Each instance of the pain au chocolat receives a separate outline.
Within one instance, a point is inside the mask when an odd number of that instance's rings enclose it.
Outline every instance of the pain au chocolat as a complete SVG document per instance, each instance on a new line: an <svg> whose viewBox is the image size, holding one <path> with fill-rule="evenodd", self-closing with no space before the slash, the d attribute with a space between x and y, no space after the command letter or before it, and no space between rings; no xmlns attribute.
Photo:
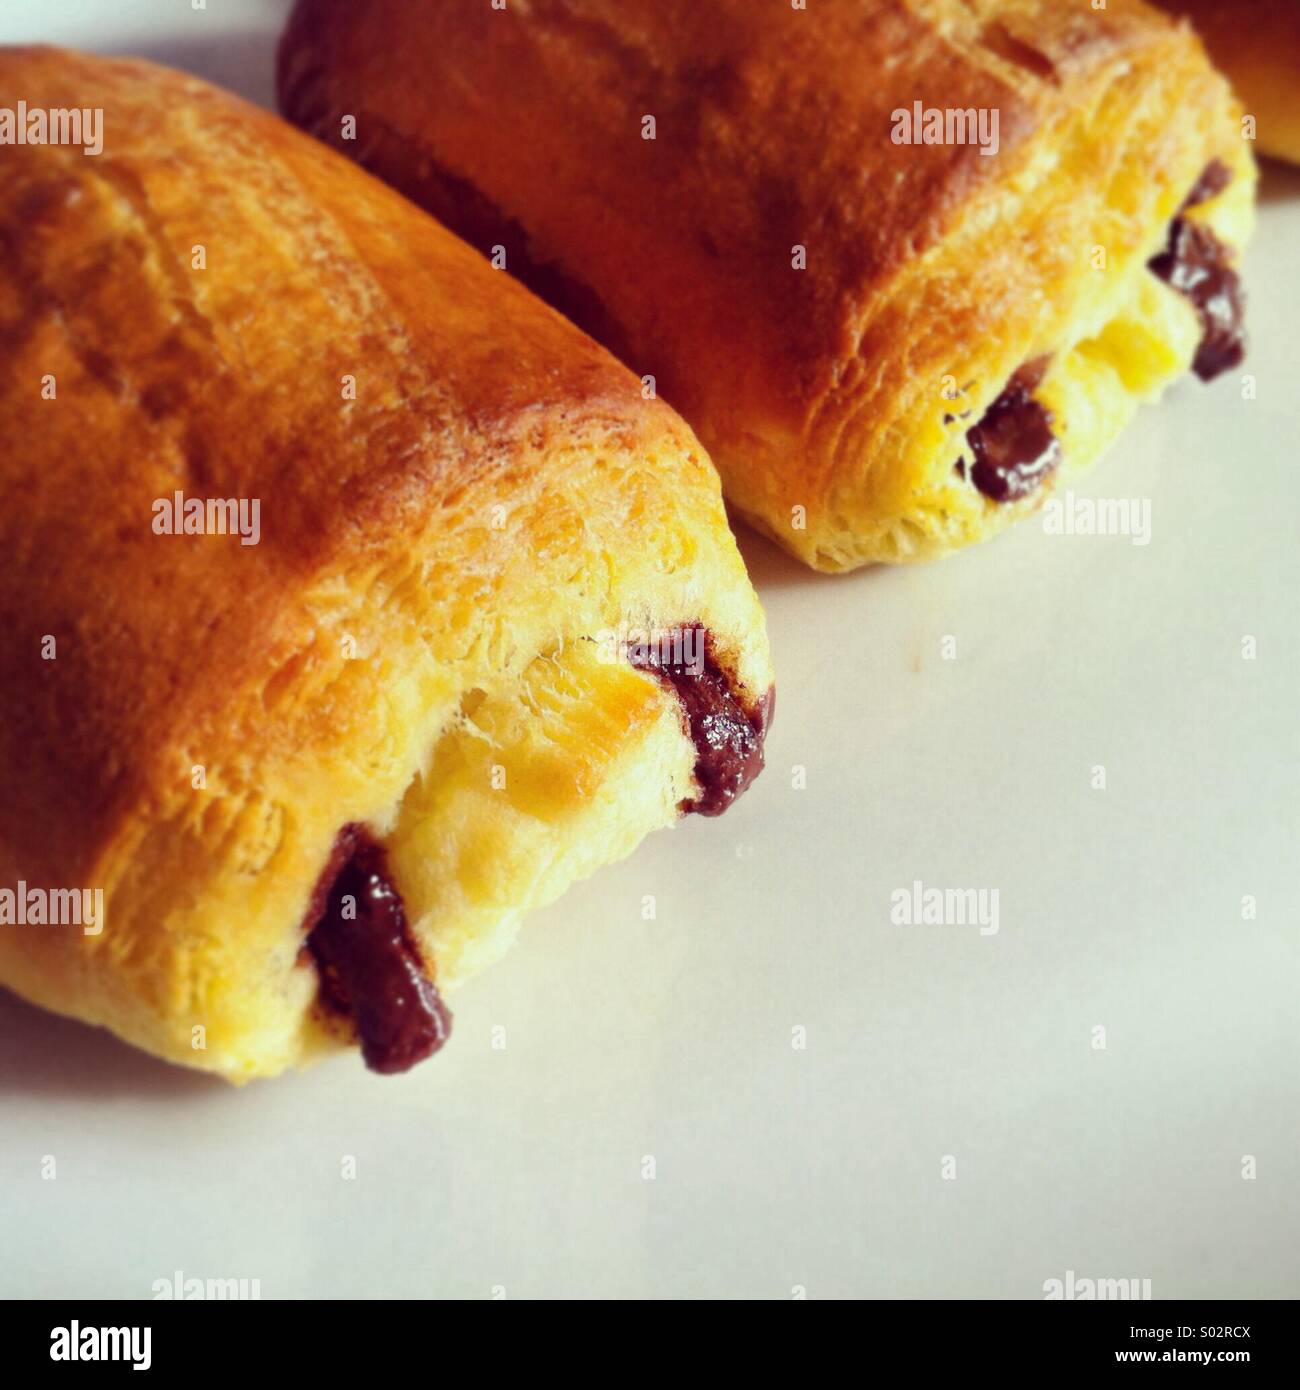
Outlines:
<svg viewBox="0 0 1300 1390"><path fill-rule="evenodd" d="M1206 377L1235 365L1243 352L1236 259L1251 226L1255 172L1233 97L1190 31L1135 0L1066 4L1056 0L844 0L795 6L782 0L445 0L428 6L397 0L299 0L280 47L280 103L292 120L353 156L499 260L608 345L682 412L710 450L734 507L810 565L826 570L933 557L994 534L1099 455L1136 409L1192 365Z"/></svg>
<svg viewBox="0 0 1300 1390"><path fill-rule="evenodd" d="M505 950L521 918L685 811L720 812L759 769L773 679L760 608L727 527L717 476L690 430L605 351L389 188L289 125L197 80L147 64L12 47L0 51L0 88L39 108L102 108L103 152L34 143L0 148L0 535L6 578L0 589L0 886L0 983L41 1005L106 1028L163 1057L244 1081L357 1042L374 1070L399 1071L435 1050L447 1033L442 993Z"/></svg>

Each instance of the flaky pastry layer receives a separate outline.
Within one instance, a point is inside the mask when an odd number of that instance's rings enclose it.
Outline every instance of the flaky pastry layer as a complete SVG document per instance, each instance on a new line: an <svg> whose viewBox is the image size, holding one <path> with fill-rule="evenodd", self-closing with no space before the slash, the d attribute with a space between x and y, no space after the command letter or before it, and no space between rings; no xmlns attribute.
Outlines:
<svg viewBox="0 0 1300 1390"><path fill-rule="evenodd" d="M1300 5L1293 0L1153 0L1161 8L1190 20L1215 63L1231 80L1249 116L1254 117L1254 136L1262 153L1300 165Z"/></svg>
<svg viewBox="0 0 1300 1390"><path fill-rule="evenodd" d="M421 956L445 988L500 953L523 915L676 817L695 792L696 753L678 702L667 684L608 656L613 635L700 624L739 701L755 705L773 682L761 612L727 527L716 473L690 430L604 351L392 191L288 125L194 79L141 62L101 60L51 49L0 49L0 87L39 107L102 107L104 153L36 145L0 148L0 549L0 682L8 715L0 724L0 886L103 888L104 927L0 925L0 984L171 1059L240 1080L273 1073L352 1040L347 1022L322 1009L303 922L341 826L363 826L383 847ZM259 501L260 537L158 534L151 519L176 496Z"/></svg>
<svg viewBox="0 0 1300 1390"><path fill-rule="evenodd" d="M1214 160L1231 171L1230 189L1198 210L1234 258L1249 231L1253 163L1230 91L1190 31L1134 0L1098 7L1047 0L845 0L803 8L738 0L532 0L507 7L300 0L281 48L281 105L297 123L344 149L513 269L655 384L694 426L718 465L730 501L760 528L819 570L930 558L995 534L1104 449L1134 410L1190 365L1196 346L1196 310L1147 270L1189 190ZM1063 463L1030 497L993 501L960 469L967 429L984 415L1022 365L1050 358L1038 398L1051 402ZM944 143L908 143L900 117L918 109L976 116Z"/></svg>

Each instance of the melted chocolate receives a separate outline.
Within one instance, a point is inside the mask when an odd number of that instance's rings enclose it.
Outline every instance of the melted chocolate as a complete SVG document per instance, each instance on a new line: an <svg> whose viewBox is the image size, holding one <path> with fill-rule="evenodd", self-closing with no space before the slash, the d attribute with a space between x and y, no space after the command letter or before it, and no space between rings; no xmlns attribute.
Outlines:
<svg viewBox="0 0 1300 1390"><path fill-rule="evenodd" d="M1035 490L1060 462L1060 445L1052 430L1052 414L1032 396L1047 368L1049 358L1041 357L1022 365L976 425L966 432L973 458L969 476L980 492L995 502L1015 501ZM958 460L957 471L965 477L966 460Z"/></svg>
<svg viewBox="0 0 1300 1390"><path fill-rule="evenodd" d="M1186 220L1181 213L1221 193L1231 180L1231 172L1217 159L1205 169L1171 223L1165 249L1147 264L1153 273L1189 298L1201 318L1202 336L1192 367L1204 382L1241 363L1245 357L1244 298L1237 273L1231 268L1227 250L1207 226Z"/></svg>
<svg viewBox="0 0 1300 1390"><path fill-rule="evenodd" d="M1192 207L1207 201L1225 190L1231 182L1232 174L1230 170L1221 160L1215 159L1205 168L1179 209L1180 213Z"/></svg>
<svg viewBox="0 0 1300 1390"><path fill-rule="evenodd" d="M352 1017L367 1067L385 1075L404 1071L436 1052L450 1035L451 1017L423 965L408 930L402 900L388 877L384 851L360 825L349 824L340 831L309 908L307 945L319 967L322 1000L328 1007ZM354 903L354 915L344 917L345 898Z"/></svg>
<svg viewBox="0 0 1300 1390"><path fill-rule="evenodd" d="M697 753L694 773L702 791L699 799L683 803L682 810L708 816L720 815L746 789L764 766L763 744L774 712L775 691L771 688L751 711L745 712L733 693L727 676L712 658L710 636L698 626L682 629L683 636L692 633L693 641L675 642L666 658L661 644L650 644L646 649L628 653L632 666L650 672L674 690L682 705ZM683 653L686 647L704 651L703 663L689 661Z"/></svg>

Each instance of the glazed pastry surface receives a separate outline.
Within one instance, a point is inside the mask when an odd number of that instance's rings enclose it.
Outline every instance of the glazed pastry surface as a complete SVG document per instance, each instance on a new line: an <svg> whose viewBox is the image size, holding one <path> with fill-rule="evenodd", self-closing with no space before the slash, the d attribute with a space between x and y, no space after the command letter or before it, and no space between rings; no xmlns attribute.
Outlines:
<svg viewBox="0 0 1300 1390"><path fill-rule="evenodd" d="M1214 63L1229 77L1248 113L1256 118L1258 149L1268 155L1300 165L1300 5L1294 0L1155 0L1164 10L1189 19L1206 46Z"/></svg>
<svg viewBox="0 0 1300 1390"><path fill-rule="evenodd" d="M36 105L104 108L104 153L59 146L0 147L0 547L7 576L0 590L0 886L104 890L103 928L0 923L0 984L173 1060L244 1081L360 1040L380 1070L395 1070L435 1048L439 995L505 950L521 918L705 797L721 810L757 768L702 748L690 712L668 681L627 659L622 636L691 630L705 642L715 704L759 741L772 675L761 612L726 524L717 476L691 430L602 349L390 189L282 121L192 78L138 61L97 59L52 49L0 49L0 88ZM177 498L258 502L259 537L157 530ZM365 957L331 914L342 898L354 899L381 946ZM405 1012L363 1024L406 979Z"/></svg>
<svg viewBox="0 0 1300 1390"><path fill-rule="evenodd" d="M1194 362L1204 326L1188 294L1149 271L1190 191L1212 163L1230 172L1226 186L1187 214L1207 228L1229 273L1250 230L1255 173L1231 92L1190 31L1135 0L1113 0L1103 9L1051 0L844 0L802 8L737 0L522 0L501 10L469 0L429 5L300 0L280 48L280 102L290 118L363 163L508 267L611 348L684 414L710 450L734 507L810 565L826 570L930 558L995 534L1096 458L1133 414ZM901 143L918 103L922 141L927 110L970 112L978 121L946 143ZM1001 398L1032 363L1037 383L1015 412Z"/></svg>

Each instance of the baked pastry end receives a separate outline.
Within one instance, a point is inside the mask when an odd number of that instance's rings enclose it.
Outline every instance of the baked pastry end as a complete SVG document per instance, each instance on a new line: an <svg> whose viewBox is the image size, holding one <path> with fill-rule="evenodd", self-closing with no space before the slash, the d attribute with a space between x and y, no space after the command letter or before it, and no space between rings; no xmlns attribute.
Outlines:
<svg viewBox="0 0 1300 1390"><path fill-rule="evenodd" d="M691 423L718 466L730 503L758 528L818 570L931 559L997 534L1097 458L1136 410L1194 364L1201 375L1229 369L1240 351L1238 262L1250 230L1255 168L1236 100L1190 28L1136 0L1097 5L1050 0L847 0L800 8L742 0L568 0L492 13L486 6L299 0L281 43L279 85L284 112L432 211L486 255L503 249L511 269L645 376ZM1226 170L1227 182L1191 198L1208 169ZM359 139L344 138L346 113L356 114Z"/></svg>
<svg viewBox="0 0 1300 1390"><path fill-rule="evenodd" d="M0 475L9 504L1 509L0 734L0 985L171 1060L242 1083L357 1045L374 1070L399 1071L436 1051L448 1034L447 993L506 949L524 916L689 810L724 810L759 771L772 672L761 610L728 527L716 473L692 432L606 352L411 204L317 141L201 81L147 63L40 48L0 48L0 86L43 108L95 105L110 113L100 158L60 145L0 146ZM80 886L103 894L98 929L24 909ZM257 540L204 526L231 500L260 508Z"/></svg>

